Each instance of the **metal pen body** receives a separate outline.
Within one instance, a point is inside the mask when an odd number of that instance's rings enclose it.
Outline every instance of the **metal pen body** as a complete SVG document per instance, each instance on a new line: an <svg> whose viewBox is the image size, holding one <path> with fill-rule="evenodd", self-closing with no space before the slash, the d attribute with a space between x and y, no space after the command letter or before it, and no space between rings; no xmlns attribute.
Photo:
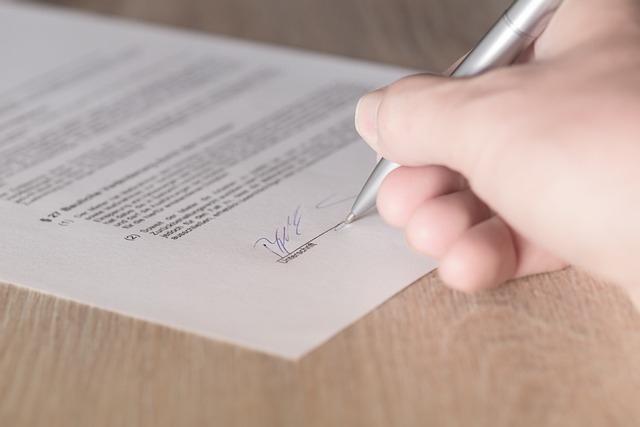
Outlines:
<svg viewBox="0 0 640 427"><path fill-rule="evenodd" d="M492 69L512 64L533 42L545 29L553 14L561 4L563 0L517 0L511 6L452 73L450 77L461 77L477 75ZM348 224L375 206L377 193L384 178L400 165L381 158L360 192L347 218Z"/></svg>

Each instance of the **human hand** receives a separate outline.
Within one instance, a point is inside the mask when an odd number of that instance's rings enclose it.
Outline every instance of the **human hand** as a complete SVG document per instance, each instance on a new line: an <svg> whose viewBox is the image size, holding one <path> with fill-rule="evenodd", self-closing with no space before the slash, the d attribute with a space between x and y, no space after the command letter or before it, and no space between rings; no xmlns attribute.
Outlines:
<svg viewBox="0 0 640 427"><path fill-rule="evenodd" d="M403 166L388 176L381 188L377 200L379 212L390 225L404 228L408 243L417 251L440 259L440 274L444 281L460 290L479 290L522 276L561 268L569 262L627 286L640 304L640 265L636 259L640 252L640 50L640 3L630 0L565 0L526 63L492 71L473 78L451 79L428 75L410 76L364 97L358 105L355 122L360 134L380 155Z"/></svg>

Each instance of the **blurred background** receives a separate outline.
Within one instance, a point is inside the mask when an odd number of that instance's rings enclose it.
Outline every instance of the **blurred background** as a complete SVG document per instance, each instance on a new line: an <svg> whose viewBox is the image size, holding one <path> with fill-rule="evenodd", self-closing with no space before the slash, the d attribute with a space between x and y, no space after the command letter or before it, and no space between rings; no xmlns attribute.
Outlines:
<svg viewBox="0 0 640 427"><path fill-rule="evenodd" d="M56 4L144 21L319 51L388 63L437 72L442 71L473 46L476 41L510 3L510 0L40 0L35 2Z"/></svg>

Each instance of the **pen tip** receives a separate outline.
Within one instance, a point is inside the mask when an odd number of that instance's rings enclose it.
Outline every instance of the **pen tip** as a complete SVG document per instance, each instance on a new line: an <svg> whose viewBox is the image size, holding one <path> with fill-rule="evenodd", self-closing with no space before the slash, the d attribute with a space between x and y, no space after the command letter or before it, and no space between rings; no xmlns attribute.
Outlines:
<svg viewBox="0 0 640 427"><path fill-rule="evenodd" d="M356 215L354 213L350 213L347 217L345 221L345 224L349 224L353 222L356 218Z"/></svg>

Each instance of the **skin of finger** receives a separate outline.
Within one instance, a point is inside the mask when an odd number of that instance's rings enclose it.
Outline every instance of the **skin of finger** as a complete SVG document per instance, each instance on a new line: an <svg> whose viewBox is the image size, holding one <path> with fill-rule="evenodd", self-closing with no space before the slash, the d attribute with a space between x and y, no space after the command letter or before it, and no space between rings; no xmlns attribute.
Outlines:
<svg viewBox="0 0 640 427"><path fill-rule="evenodd" d="M406 227L410 217L418 215L416 211L420 203L446 194L450 194L468 188L464 179L458 174L446 168L434 166L429 166L422 168L408 168L402 167L394 171L384 182L378 197L378 204L382 217L393 225L400 227ZM512 230L513 238L519 257L518 267L514 277L521 277L532 274L564 268L567 264L534 244ZM417 244L412 244L417 250L431 256L439 257L442 251L422 248ZM422 219L427 222L446 229L448 221L445 219L442 224L437 221ZM407 235L412 236L412 232L408 230ZM393 222L398 219L398 223Z"/></svg>
<svg viewBox="0 0 640 427"><path fill-rule="evenodd" d="M453 244L440 263L440 275L444 281L454 288L464 291L476 291L496 286L509 280L540 273L559 270L566 267L567 263L553 255L543 250L538 246L512 230L500 217L495 216L490 219L476 225L465 233Z"/></svg>
<svg viewBox="0 0 640 427"><path fill-rule="evenodd" d="M568 263L562 259L543 249L538 245L527 239L509 227L511 233L514 246L517 256L517 263L516 270L513 277L515 279L541 273L555 271L568 267Z"/></svg>
<svg viewBox="0 0 640 427"><path fill-rule="evenodd" d="M383 182L377 196L377 205L378 211L384 220L392 226L402 228L406 226L413 211L425 201L446 194L459 191L467 187L466 180L460 175L447 168L439 166L426 166L418 168L401 167L390 173Z"/></svg>
<svg viewBox="0 0 640 427"><path fill-rule="evenodd" d="M505 223L499 217L495 216L485 221L480 223L470 229L454 244L446 255L440 260L439 274L443 281L453 288L466 292L478 291L499 285L514 277L517 267L517 257L510 231Z"/></svg>
<svg viewBox="0 0 640 427"><path fill-rule="evenodd" d="M381 153L395 162L417 165L433 163L446 165L467 175L473 188L530 241L572 262L617 281L631 285L640 280L633 255L639 252L640 231L633 221L611 220L638 217L640 203L635 196L640 177L634 164L640 153L628 136L640 133L633 125L640 92L635 85L638 67L633 61L637 55L638 39L623 19L624 15L637 16L637 3L627 14L610 11L630 2L617 1L603 14L597 11L599 40L584 38L571 45L569 35L558 30L545 35L537 47L535 64L488 73L478 78L454 82L442 82L430 76L405 79L387 89L379 107L383 122L379 124ZM602 16L613 16L611 28L604 32ZM409 98L402 100L403 89ZM551 50L556 44L564 49ZM556 19L554 26L563 28ZM403 112L402 105L410 107ZM459 141L474 142L466 145Z"/></svg>
<svg viewBox="0 0 640 427"><path fill-rule="evenodd" d="M639 278L633 254L639 252L640 232L637 222L626 219L640 216L640 201L636 196L640 173L635 165L640 157L640 148L629 136L640 133L637 121L630 116L637 111L638 100L631 99L638 73L622 64L616 70L622 83L610 80L610 65L580 58L572 58L562 64L542 70L531 69L526 72L539 74L528 79L528 86L515 90L495 91L485 99L473 101L478 111L489 111L506 120L501 127L492 126L492 118L485 112L462 121L479 133L474 137L462 134L460 138L472 141L477 145L449 156L451 168L458 167L469 180L471 187L521 234L541 248L573 263L619 283L635 287Z"/></svg>
<svg viewBox="0 0 640 427"><path fill-rule="evenodd" d="M612 48L607 59L569 58L557 65L536 71L538 75L529 80L531 86L522 90L528 102L527 106L519 106L512 93L503 97L516 117L510 118L503 131L520 137L511 137L496 131L495 137L503 142L493 145L493 153L500 153L491 159L492 153L479 155L469 172L471 186L520 233L547 250L578 265L621 283L635 280L634 265L630 255L639 251L640 233L637 223L626 219L640 214L640 202L635 196L640 176L636 165L640 147L631 140L630 135L638 134L640 128L630 114L636 114L640 97L633 99L633 93L640 94L640 81L637 77L637 67L628 67L624 59L615 68L606 62L626 55L613 52L617 49ZM535 115L527 124L521 118L527 115L527 108ZM612 72L617 73L620 82L609 78Z"/></svg>
<svg viewBox="0 0 640 427"><path fill-rule="evenodd" d="M442 119L450 121L458 104L466 102L467 94L462 90L458 90L459 83L453 83L448 79L431 75L421 74L406 77L399 80L381 90L382 98L378 104L376 129L375 150L386 159L406 166L443 165L452 164L445 155L450 154L445 151L435 149L436 142L447 140L443 132L446 128L438 125Z"/></svg>
<svg viewBox="0 0 640 427"><path fill-rule="evenodd" d="M532 86L527 83L536 80L537 72L521 72L522 66L517 71L501 69L473 79L459 79L455 81L431 75L419 75L406 77L382 90L383 97L379 104L376 128L378 132L378 152L388 159L404 165L415 166L427 164L442 164L458 169L468 169L470 160L478 158L477 153L468 146L461 146L455 141L475 139L483 151L492 151L492 141L498 141L494 117L521 117L520 123L531 123L530 117L533 109L524 101L528 92L541 93L535 90L525 91L520 90ZM566 32L566 28L576 26L574 16L580 16L579 22L586 23L594 18L582 10L592 11L598 3L597 20L601 32L619 32L614 26L624 19L626 9L621 6L631 2L622 0L613 0L618 7L602 9L599 1L568 0L559 12L560 17L554 20L539 42L536 50L543 58L559 53L550 47L562 42L571 47L581 43L583 39L571 34L592 33L581 31ZM573 71L564 74L557 69L550 78L560 82L572 78ZM433 142L443 141L449 149L444 151ZM602 14L609 16L608 20L599 19ZM479 109L488 113L478 114ZM592 34L586 40L594 40ZM583 3L591 6L582 8Z"/></svg>
<svg viewBox="0 0 640 427"><path fill-rule="evenodd" d="M402 155L412 162L442 163L468 175L475 190L528 238L578 264L599 272L606 271L613 280L633 279L620 273L620 268L629 270L628 250L622 250L623 246L635 248L622 226L612 234L610 220L624 212L634 213L638 208L625 202L636 190L627 183L634 182L635 170L628 162L638 157L637 151L626 145L624 152L601 147L604 140L624 141L638 130L628 127L633 120L623 116L635 110L633 100L623 109L620 102L633 87L633 77L624 80L620 71L616 82L606 76L629 65L624 62L631 54L615 45L603 55L599 48L584 56L571 56L555 63L547 62L516 70L501 70L455 87L450 82L436 89L432 80L420 91L410 86L424 82L425 78L408 79L387 89L387 95L381 104L381 151L387 158L402 163ZM606 165L620 165L631 172L625 181L618 179L619 173L600 176L597 172L612 167ZM617 256L601 257L602 247L618 248ZM584 123L599 123L600 136ZM393 135L403 141L388 144ZM444 142L440 144L424 144L424 140ZM399 101L404 91L410 101ZM446 114L456 111L456 121ZM496 126L495 117L501 118L501 126ZM394 102L409 109L394 108ZM405 130L394 134L391 127ZM597 199L597 210L589 209ZM473 145L458 143L473 140ZM625 259L624 263L616 262L616 258ZM628 76L638 75L630 69ZM452 98L454 106L446 105ZM608 230L605 234L593 230Z"/></svg>
<svg viewBox="0 0 640 427"><path fill-rule="evenodd" d="M474 79L463 79L455 82L430 75L421 75L404 78L384 89L384 97L380 103L377 127L379 135L378 150L386 158L404 165L443 164L465 173L485 151L495 151L493 145L507 138L500 135L513 135L513 129L520 127L522 132L530 130L532 113L539 115L542 110L536 111L526 100L531 92L534 96L544 92L530 83L546 78L536 69L523 72L521 67L516 71L502 69ZM538 49L549 56L551 49L546 46L562 41L566 43L572 38L560 29L575 25L570 16L552 23L551 35L545 35ZM568 70L564 73L558 68L547 77L560 83L558 88L553 87L548 89L562 89L566 80L572 78L575 70ZM579 2L571 1L572 8L563 7L559 14L571 13L582 15ZM496 117L509 117L509 126L496 127L494 121ZM612 22L617 25L621 14L606 8ZM475 140L473 146L455 143L460 140ZM616 0L617 4L629 3Z"/></svg>
<svg viewBox="0 0 640 427"><path fill-rule="evenodd" d="M471 190L468 189L445 195L428 200L415 209L405 230L405 239L415 251L437 258L442 258L459 238L475 225L491 217L491 211L484 203L475 196Z"/></svg>

